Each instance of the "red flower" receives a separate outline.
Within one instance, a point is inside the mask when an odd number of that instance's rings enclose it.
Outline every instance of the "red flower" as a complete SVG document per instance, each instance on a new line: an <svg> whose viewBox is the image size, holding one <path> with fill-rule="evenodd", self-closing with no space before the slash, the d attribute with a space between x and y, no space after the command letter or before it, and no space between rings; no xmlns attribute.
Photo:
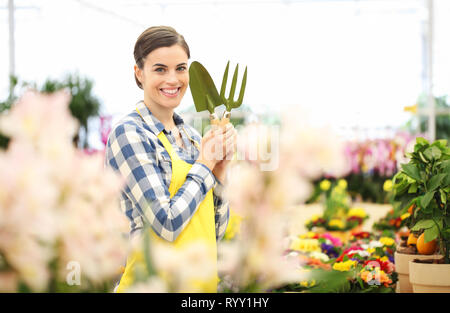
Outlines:
<svg viewBox="0 0 450 313"><path fill-rule="evenodd" d="M370 265L374 267L378 267L387 274L391 274L395 269L395 266L389 261L381 261L379 258L375 260L368 260L364 262L364 266Z"/></svg>
<svg viewBox="0 0 450 313"><path fill-rule="evenodd" d="M361 231L359 232L353 233L352 236L356 239L365 239L370 237L370 233L369 232Z"/></svg>
<svg viewBox="0 0 450 313"><path fill-rule="evenodd" d="M347 255L350 259L355 253L347 254L351 251L358 250L364 250L364 249L358 246L352 246L344 250L342 254L335 260L338 262L342 262L345 255Z"/></svg>

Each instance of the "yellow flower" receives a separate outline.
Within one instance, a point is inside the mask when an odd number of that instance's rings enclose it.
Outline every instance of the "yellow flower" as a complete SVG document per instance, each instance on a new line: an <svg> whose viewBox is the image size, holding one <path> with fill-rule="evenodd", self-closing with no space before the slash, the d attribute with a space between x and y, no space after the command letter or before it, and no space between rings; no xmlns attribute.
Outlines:
<svg viewBox="0 0 450 313"><path fill-rule="evenodd" d="M402 215L401 216L401 220L403 220L411 216L412 215L408 212Z"/></svg>
<svg viewBox="0 0 450 313"><path fill-rule="evenodd" d="M389 246L394 245L395 241L395 240L389 237L381 237L379 240L379 242L386 246Z"/></svg>
<svg viewBox="0 0 450 313"><path fill-rule="evenodd" d="M339 219L334 219L330 220L330 221L328 225L331 227L336 227L340 229L344 229L345 227L345 225L343 221Z"/></svg>
<svg viewBox="0 0 450 313"><path fill-rule="evenodd" d="M304 239L307 238L312 238L317 234L314 232L308 232L305 234L300 235L300 238Z"/></svg>
<svg viewBox="0 0 450 313"><path fill-rule="evenodd" d="M375 248L369 248L368 247L367 252L371 254L375 252Z"/></svg>
<svg viewBox="0 0 450 313"><path fill-rule="evenodd" d="M344 179L339 179L338 181L338 185L340 188L345 190L346 189L348 185L346 180Z"/></svg>
<svg viewBox="0 0 450 313"><path fill-rule="evenodd" d="M316 281L314 280L309 281L305 280L306 281L301 281L300 284L301 286L306 287L311 287L315 285L316 283Z"/></svg>
<svg viewBox="0 0 450 313"><path fill-rule="evenodd" d="M367 215L364 209L362 208L351 208L348 213L349 218L350 217L354 216L355 217L365 218Z"/></svg>
<svg viewBox="0 0 450 313"><path fill-rule="evenodd" d="M325 191L329 190L331 186L331 182L328 180L326 179L320 182L320 189L324 191Z"/></svg>
<svg viewBox="0 0 450 313"><path fill-rule="evenodd" d="M320 217L321 219L321 215L319 214L314 214L311 218L311 220L309 221L313 222L317 221Z"/></svg>
<svg viewBox="0 0 450 313"><path fill-rule="evenodd" d="M290 249L302 252L304 252L321 251L319 243L320 242L316 239L308 239L296 238L291 242L290 247Z"/></svg>
<svg viewBox="0 0 450 313"><path fill-rule="evenodd" d="M369 172L368 171L369 167L365 164L363 164L361 168L363 173Z"/></svg>
<svg viewBox="0 0 450 313"><path fill-rule="evenodd" d="M386 180L383 185L383 190L387 192L391 191L393 186L393 184L392 180Z"/></svg>
<svg viewBox="0 0 450 313"><path fill-rule="evenodd" d="M308 287L308 281L302 281L301 280L300 285L304 287Z"/></svg>
<svg viewBox="0 0 450 313"><path fill-rule="evenodd" d="M348 271L353 267L356 265L357 261L351 260L347 260L349 261L342 262L338 262L334 263L333 268L334 270L343 271Z"/></svg>
<svg viewBox="0 0 450 313"><path fill-rule="evenodd" d="M380 260L384 262L389 261L389 258L387 256L383 256Z"/></svg>

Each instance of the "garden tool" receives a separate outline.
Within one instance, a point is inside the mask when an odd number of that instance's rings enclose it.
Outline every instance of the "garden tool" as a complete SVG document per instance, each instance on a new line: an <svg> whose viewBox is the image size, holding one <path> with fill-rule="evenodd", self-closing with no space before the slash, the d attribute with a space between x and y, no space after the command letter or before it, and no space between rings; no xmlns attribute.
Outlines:
<svg viewBox="0 0 450 313"><path fill-rule="evenodd" d="M215 108L223 103L221 99L214 83L210 75L206 69L201 63L195 61L190 65L189 72L190 77L189 84L197 112L208 110L210 112L210 116L211 124L217 125L221 122L215 112Z"/></svg>
<svg viewBox="0 0 450 313"><path fill-rule="evenodd" d="M232 81L231 88L228 98L225 98L225 92L228 75L229 65L230 62L228 61L223 78L221 88L220 95L221 101L225 104L226 110L225 110L220 124L223 125L227 124L229 121L232 108L238 108L242 104L246 85L247 77L247 66L245 70L238 99L237 101L234 101L234 98L237 80L238 72L238 68L239 64L237 64L234 73Z"/></svg>

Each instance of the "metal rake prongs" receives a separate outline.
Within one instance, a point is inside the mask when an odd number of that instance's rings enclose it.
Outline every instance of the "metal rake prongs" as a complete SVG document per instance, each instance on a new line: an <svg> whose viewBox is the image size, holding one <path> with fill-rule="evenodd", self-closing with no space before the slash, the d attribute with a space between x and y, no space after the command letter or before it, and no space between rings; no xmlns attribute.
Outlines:
<svg viewBox="0 0 450 313"><path fill-rule="evenodd" d="M220 97L223 103L225 104L226 110L223 117L228 118L230 114L231 109L237 108L242 104L245 91L246 84L247 78L247 66L245 70L238 99L237 101L234 101L234 97L236 88L239 64L237 64L234 73L228 98L225 98L225 92L227 81L230 61L228 61L223 78L220 93Z"/></svg>

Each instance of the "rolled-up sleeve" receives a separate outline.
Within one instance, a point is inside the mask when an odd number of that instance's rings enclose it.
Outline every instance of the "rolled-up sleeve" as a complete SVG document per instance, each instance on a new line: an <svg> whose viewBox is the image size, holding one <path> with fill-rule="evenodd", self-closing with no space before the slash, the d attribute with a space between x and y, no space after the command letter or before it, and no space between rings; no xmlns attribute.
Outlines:
<svg viewBox="0 0 450 313"><path fill-rule="evenodd" d="M107 145L106 154L107 164L119 172L126 181L125 191L146 222L150 225L157 235L168 241L174 241L186 226L210 189L215 186L215 178L209 168L199 163L194 163L186 178L185 182L171 199L168 187L164 182L163 172L159 166L156 154L156 143L151 141L138 127L131 123L118 125L110 134Z"/></svg>

